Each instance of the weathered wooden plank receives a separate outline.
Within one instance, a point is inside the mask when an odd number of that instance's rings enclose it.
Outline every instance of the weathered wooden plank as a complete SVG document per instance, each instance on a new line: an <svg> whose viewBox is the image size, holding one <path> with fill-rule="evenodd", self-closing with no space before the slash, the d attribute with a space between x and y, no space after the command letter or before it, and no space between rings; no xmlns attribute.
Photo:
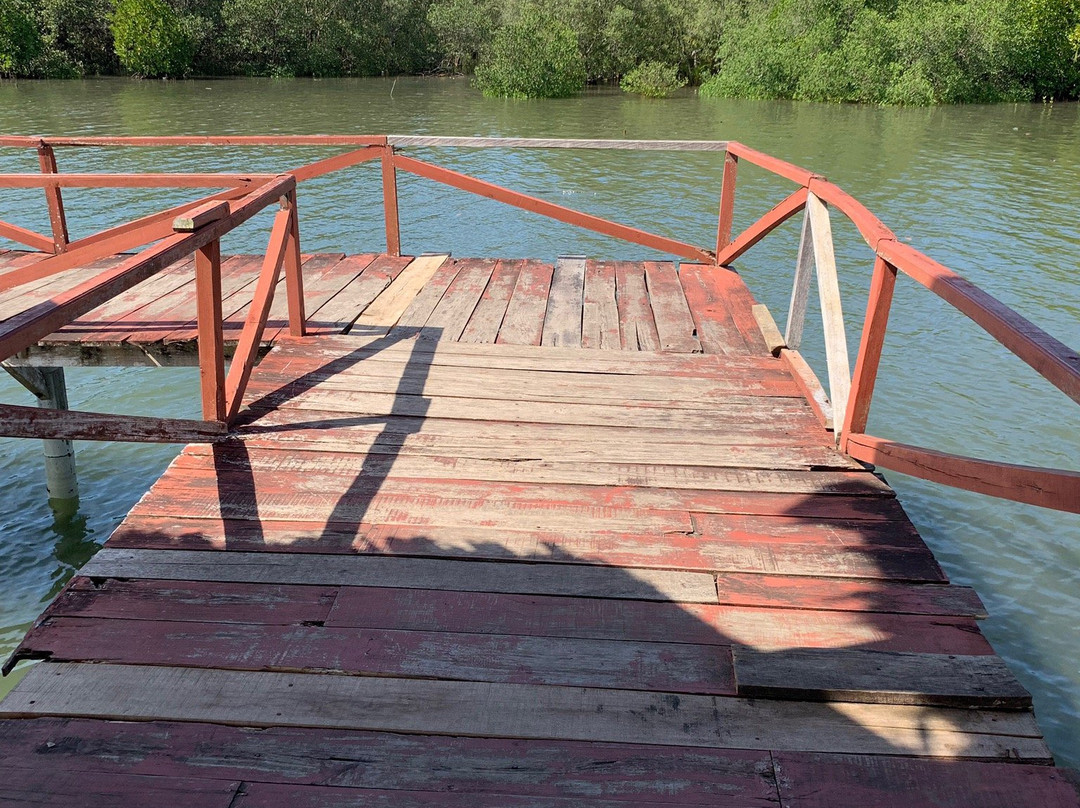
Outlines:
<svg viewBox="0 0 1080 808"><path fill-rule="evenodd" d="M397 385L402 379L417 383L416 387L432 394L426 384L438 382L449 387L448 395L461 395L460 389L465 385L513 389L488 392L485 397L512 398L527 394L533 389L561 394L578 393L585 399L593 398L590 394L601 394L629 405L658 401L673 407L695 407L712 402L722 402L732 395L756 395L794 398L802 396L800 389L790 377L765 375L761 378L728 378L658 377L638 375L575 372L569 368L563 371L492 368L474 368L429 364L427 354L418 353L410 362L368 361L340 362L326 366L290 361L286 356L271 355L261 363L258 378L252 381L264 387L289 385L301 371L304 383L315 382L334 389L377 389L371 385Z"/></svg>
<svg viewBox="0 0 1080 808"><path fill-rule="evenodd" d="M736 326L716 277L731 270L710 266L682 263L678 275L689 308L696 324L696 333L705 353L736 357L748 355L746 343Z"/></svg>
<svg viewBox="0 0 1080 808"><path fill-rule="evenodd" d="M494 268L489 282L483 292L459 340L465 342L483 344L493 344L496 340L522 267L524 261L499 260Z"/></svg>
<svg viewBox="0 0 1080 808"><path fill-rule="evenodd" d="M82 576L75 576L46 610L45 616L236 623L268 625L291 625L305 623L320 623L326 620L338 594L338 587L292 586L194 581L165 582L139 580L125 581L112 579L95 583Z"/></svg>
<svg viewBox="0 0 1080 808"><path fill-rule="evenodd" d="M761 389L731 388L718 385L712 389L674 384L644 382L639 387L627 382L634 377L617 377L613 383L600 380L581 383L576 390L572 379L547 377L526 373L481 373L470 379L466 373L428 373L419 360L417 366L399 375L337 375L331 370L302 375L298 380L296 374L261 372L252 383L251 392L269 396L303 392L317 383L320 391L340 391L346 394L389 394L402 393L442 398L472 399L488 401L539 401L682 410L717 409L733 403L737 406L748 404L747 398L762 397L761 408L793 403L771 399L791 399L801 411L803 400L794 384L775 385Z"/></svg>
<svg viewBox="0 0 1080 808"><path fill-rule="evenodd" d="M541 345L581 348L582 326L582 313L585 279L585 259L581 257L560 257L555 264L544 323Z"/></svg>
<svg viewBox="0 0 1080 808"><path fill-rule="evenodd" d="M452 281L424 324L426 334L436 335L436 339L459 340L492 276L497 261L490 259L467 259L457 261L457 271Z"/></svg>
<svg viewBox="0 0 1080 808"><path fill-rule="evenodd" d="M26 767L4 766L0 794L7 805L68 807L74 804L88 808L115 808L119 806L144 806L165 805L180 808L230 808L240 786L240 782L157 776L152 777L112 773L105 775L80 771L55 772L41 767Z"/></svg>
<svg viewBox="0 0 1080 808"><path fill-rule="evenodd" d="M707 379L730 379L762 374L765 379L791 377L784 365L763 351L758 355L689 355L655 352L622 351L616 354L604 352L582 352L578 349L502 343L493 346L448 341L415 343L411 340L390 342L378 336L351 334L325 338L315 342L293 343L283 339L279 350L288 351L291 358L316 365L347 353L363 360L403 362L412 355L425 354L427 364L469 367L488 367L567 372L569 366L577 373L592 372L622 375L689 376Z"/></svg>
<svg viewBox="0 0 1080 808"><path fill-rule="evenodd" d="M425 327L428 320L456 277L463 262L446 260L437 267L401 314L396 323L387 333L394 339L403 339L419 335L425 339L438 340L442 338L442 329L433 326L430 330Z"/></svg>
<svg viewBox="0 0 1080 808"><path fill-rule="evenodd" d="M621 343L623 351L660 351L660 342L653 313L649 301L643 267L640 263L616 262L615 266L616 278L616 294L620 325Z"/></svg>
<svg viewBox="0 0 1080 808"><path fill-rule="evenodd" d="M305 322L310 321L312 314L322 306L352 280L375 257L371 255L358 255L346 262L344 253L323 253L304 257L301 263L304 299ZM276 326L278 320L288 320L289 305L287 293L275 298L272 306L268 325L263 334L263 343L272 343L282 335L290 333L287 325Z"/></svg>
<svg viewBox="0 0 1080 808"><path fill-rule="evenodd" d="M810 609L779 609L706 604L689 604L486 593L347 587L342 590L325 625L390 628L423 631L467 631L479 633L675 642L708 645L744 645L766 650L857 647L929 653L987 654L993 652L970 618L890 614L877 612L841 612ZM866 583L873 590L881 585Z"/></svg>
<svg viewBox="0 0 1080 808"><path fill-rule="evenodd" d="M134 342L139 344L192 342L197 339L197 312L196 301L191 293L193 287L183 287L176 292L147 306L143 313L143 321L118 323L112 338L116 341ZM223 317L233 314L247 300L259 271L260 261L259 256L237 255L222 259L221 285ZM225 336L235 342L235 333Z"/></svg>
<svg viewBox="0 0 1080 808"><path fill-rule="evenodd" d="M352 328L357 319L389 286L411 262L410 257L377 255L356 276L313 314L309 315L309 333L315 335L339 334Z"/></svg>
<svg viewBox="0 0 1080 808"><path fill-rule="evenodd" d="M515 286L500 327L496 343L527 346L540 346L550 290L554 270L552 266L528 259L521 266Z"/></svg>
<svg viewBox="0 0 1080 808"><path fill-rule="evenodd" d="M621 341L616 290L616 275L614 263L608 262L598 262L589 260L586 265L582 319L582 347L591 349L614 350L621 350Z"/></svg>
<svg viewBox="0 0 1080 808"><path fill-rule="evenodd" d="M69 270L46 278L31 282L0 294L0 319L7 319L33 306L46 301L65 289L83 282L117 265L121 259L113 257L95 261L76 269ZM38 260L42 253L25 253L12 262L15 266L32 264Z"/></svg>
<svg viewBox="0 0 1080 808"><path fill-rule="evenodd" d="M767 348L772 355L778 356L781 349L787 347L785 339L780 332L767 306L763 304L757 304L752 307L752 312L757 322Z"/></svg>
<svg viewBox="0 0 1080 808"><path fill-rule="evenodd" d="M633 512L602 519L576 511L541 511L538 515L518 517L516 511L453 509L409 517L404 510L367 509L372 521L347 522L300 516L277 519L278 512L270 506L260 507L261 521L255 521L253 507L246 518L206 519L204 510L187 506L175 507L167 504L139 506L136 520L119 528L109 543L110 548L225 549L247 552L280 552L330 554L386 554L423 557L529 561L576 565L621 566L643 569L681 569L686 571L853 578L870 594L878 593L869 581L887 579L918 582L941 582L943 575L927 549L828 546L819 544L787 542L768 547L754 541L710 541L678 529L676 524ZM338 509L333 518L346 519L349 509ZM812 608L835 608L826 599ZM415 524L393 524L391 519L412 520ZM868 605L863 610L883 610L888 607Z"/></svg>
<svg viewBox="0 0 1080 808"><path fill-rule="evenodd" d="M740 647L735 649L734 656L739 696L834 702L843 701L871 703L1018 709L1031 708L1031 696L1018 682L1001 659L995 655L928 654L858 649L814 649L762 650Z"/></svg>
<svg viewBox="0 0 1080 808"><path fill-rule="evenodd" d="M771 758L769 752L557 741L492 739L282 727L252 729L212 724L156 722L127 723L119 736L111 722L43 717L32 719L0 721L0 743L15 765L44 771L83 771L175 776L193 775L213 779L322 785L372 789L419 790L433 794L503 795L511 793L539 798L562 796L579 800L654 800L677 805L707 805L722 808L765 808L778 805Z"/></svg>
<svg viewBox="0 0 1080 808"><path fill-rule="evenodd" d="M435 508L441 504L467 503L487 508L571 510L615 516L618 509L637 511L767 515L832 519L888 521L904 512L894 498L885 496L846 496L808 497L799 495L713 491L688 488L603 487L546 483L503 483L460 479L384 478L366 479L355 472L329 473L312 471L284 476L258 469L214 469L207 464L181 467L164 475L153 490L182 497L185 490L196 496L208 490L219 490L222 497L239 504L243 495L257 496L268 505L274 497L294 497L297 504L321 508L326 503L366 502L374 506L378 501L408 503ZM679 520L678 525L689 527L689 517Z"/></svg>
<svg viewBox="0 0 1080 808"><path fill-rule="evenodd" d="M204 441L212 442L224 436L227 430L224 424L194 420L108 414L0 404L0 436L68 439L164 443L186 443Z"/></svg>
<svg viewBox="0 0 1080 808"><path fill-rule="evenodd" d="M355 321L354 328L358 326L367 329L389 328L396 323L435 273L450 257L445 254L422 256L411 261L397 276L393 281L363 312Z"/></svg>
<svg viewBox="0 0 1080 808"><path fill-rule="evenodd" d="M168 299L175 295L186 295L195 298L195 285L194 258L189 256L164 269L156 275L120 294L51 335L47 341L54 342L75 342L97 344L122 341L133 330L153 322L156 313L167 306L163 299Z"/></svg>
<svg viewBox="0 0 1080 808"><path fill-rule="evenodd" d="M720 419L733 418L749 423L765 424L789 419L798 427L817 422L804 399L775 397L765 400L751 396L733 396L721 404L696 409L653 407L630 408L616 404L483 399L443 396L430 399L407 390L392 394L360 391L328 389L316 386L305 389L276 390L261 397L258 405L260 409L276 407L330 411L379 417L402 416L425 418L447 418L459 420L571 424L586 426L641 426L651 428L685 429L706 431Z"/></svg>
<svg viewBox="0 0 1080 808"><path fill-rule="evenodd" d="M271 433L283 442L318 438L324 432L328 440L346 438L366 432L380 432L388 436L424 436L431 439L453 439L454 445L483 446L492 444L496 437L541 453L526 456L554 459L609 456L610 462L655 462L661 456L667 465L739 465L714 462L714 452L728 451L736 453L745 447L774 447L774 458L783 458L786 446L798 450L817 449L821 468L861 469L825 444L819 424L811 418L808 423L765 423L719 422L708 432L677 427L655 428L642 425L527 423L494 420L486 422L483 430L477 430L475 420L394 415L368 419L334 411L283 407L276 409L253 407L254 411L237 421L238 431L246 438ZM674 445L687 452L686 456L670 452ZM320 435L297 434L305 430L319 429ZM639 447L647 447L649 451L635 451ZM591 440L597 445L580 445Z"/></svg>
<svg viewBox="0 0 1080 808"><path fill-rule="evenodd" d="M789 609L828 609L932 615L952 615L986 617L985 610L974 589L955 585L943 586L935 584L912 585L865 581L847 581L818 578L798 578L768 575L725 574L717 578L719 603Z"/></svg>
<svg viewBox="0 0 1080 808"><path fill-rule="evenodd" d="M966 761L937 761L894 756L846 755L781 752L774 755L780 797L785 808L834 808L847 805L886 808L1016 808L1025 804L1045 808L1077 808L1080 798L1061 771L1050 767L1018 764L1007 765Z"/></svg>
<svg viewBox="0 0 1080 808"><path fill-rule="evenodd" d="M390 586L395 588L434 589L450 585L462 591L480 591L694 602L716 602L715 586L712 575L660 570L625 570L584 566L571 570L561 565L489 563L441 559L400 558L372 556L328 556L279 553L243 553L207 551L125 550L106 548L99 552L81 571L86 577L154 578L163 580L364 586Z"/></svg>
<svg viewBox="0 0 1080 808"><path fill-rule="evenodd" d="M246 439L241 452L236 444L211 449L193 446L175 461L178 466L194 466L197 458L213 454L215 467L271 468L283 472L314 470L327 471L337 470L376 477L479 480L608 486L628 486L754 492L861 495L889 495L892 491L877 477L865 471L825 471L741 469L636 463L549 461L522 458L505 460L465 456L451 444L440 454L436 445L426 454L402 454L399 440L382 445L361 437L352 444L347 438L336 444L316 439L308 442ZM882 539L918 538L909 523L892 525ZM779 530L786 534L799 527L799 520L789 519L768 526L769 531ZM848 530L857 541L871 532L858 526L830 525L826 527ZM726 532L747 528L728 518L714 528Z"/></svg>
<svg viewBox="0 0 1080 808"><path fill-rule="evenodd" d="M579 798L523 796L510 794L478 795L467 793L441 793L358 789L335 786L285 785L254 782L244 785L234 805L249 808L291 806L298 808L352 808L359 804L373 808L438 808L442 806L449 808L575 808L582 804ZM589 808L658 808L671 803L637 799L631 801L597 799L588 800Z"/></svg>
<svg viewBox="0 0 1080 808"><path fill-rule="evenodd" d="M46 658L56 661L83 661L238 670L277 670L453 680L575 686L724 695L736 695L730 649L718 646L482 634L323 627L316 625L289 626L166 621L52 617L32 629L16 653L22 658Z"/></svg>
<svg viewBox="0 0 1080 808"><path fill-rule="evenodd" d="M702 353L702 347L697 335L697 331L674 265L669 262L644 262L644 274L661 350L685 353Z"/></svg>
<svg viewBox="0 0 1080 808"><path fill-rule="evenodd" d="M212 721L250 726L313 726L472 736L645 743L718 748L766 748L787 751L823 751L883 754L902 752L928 757L992 758L1039 762L1051 760L1030 713L864 704L820 704L555 686L422 680L72 663L43 663L33 667L0 705L0 716L98 716L115 719Z"/></svg>

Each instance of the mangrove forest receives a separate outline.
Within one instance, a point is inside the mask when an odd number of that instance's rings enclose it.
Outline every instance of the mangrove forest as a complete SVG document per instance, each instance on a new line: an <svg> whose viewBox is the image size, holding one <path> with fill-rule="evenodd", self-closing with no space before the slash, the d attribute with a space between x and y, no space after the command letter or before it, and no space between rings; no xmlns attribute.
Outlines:
<svg viewBox="0 0 1080 808"><path fill-rule="evenodd" d="M476 86L487 95L514 97L560 97L580 93L588 83L619 82L626 91L661 98L689 84L706 96L916 105L967 102L1064 100L1080 98L1080 0L182 0L180 0L0 0L0 77L61 78L94 75L129 75L147 78L230 76L364 76L440 73L473 75Z"/></svg>

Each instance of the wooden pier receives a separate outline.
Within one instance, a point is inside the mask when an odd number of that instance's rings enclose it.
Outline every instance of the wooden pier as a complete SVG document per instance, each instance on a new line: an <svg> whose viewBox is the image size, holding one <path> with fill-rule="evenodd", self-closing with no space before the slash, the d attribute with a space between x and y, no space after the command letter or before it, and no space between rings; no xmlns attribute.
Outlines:
<svg viewBox="0 0 1080 808"><path fill-rule="evenodd" d="M797 351L798 333L781 334L723 255L740 241L722 233L715 262L463 259L442 255L300 255L285 206L267 259L202 252L196 263L163 259L150 279L75 311L70 281L3 295L0 345L17 364L200 363L206 424L138 418L127 425L133 439L192 441L31 629L11 661L40 659L0 704L0 800L12 805L327 806L700 806L1078 808L1080 795L1044 744L1026 692L978 631L983 609L974 590L950 584L886 482L855 457L864 444L902 466L915 450L863 435L882 320L873 307L892 290L880 266L851 387L827 395ZM1076 473L1008 467L968 487L1015 485L1014 498L1080 508ZM36 418L14 406L1 413L8 433L99 438L114 429L106 415L71 413ZM1013 320L990 328L1023 330L1021 357L1054 356L1042 371L1075 397L1067 369L1075 354ZM204 305L195 272L218 267L217 312ZM13 252L0 256L0 277L50 258ZM106 258L78 281L136 267L135 257ZM929 455L927 476L985 461ZM64 305L66 323L42 336L31 329ZM816 273L830 288L819 217ZM1013 484L1038 479L1038 494ZM222 357L236 351L227 379Z"/></svg>

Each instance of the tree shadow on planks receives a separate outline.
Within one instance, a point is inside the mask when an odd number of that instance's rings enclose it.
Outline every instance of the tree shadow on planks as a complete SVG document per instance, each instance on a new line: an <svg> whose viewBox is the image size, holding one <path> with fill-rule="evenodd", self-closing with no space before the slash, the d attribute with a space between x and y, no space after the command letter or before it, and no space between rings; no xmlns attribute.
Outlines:
<svg viewBox="0 0 1080 808"><path fill-rule="evenodd" d="M639 760L721 746L730 759L757 754L768 766L750 779L761 800L718 800L721 776L700 766L684 788L710 799L663 798L681 804L792 804L817 806L918 804L909 792L970 788L969 805L1021 805L1002 772L1027 770L954 763L816 754L1004 756L1006 744L975 732L951 731L945 714L929 707L900 708L886 719L859 701L888 699L864 685L843 693L845 652L984 654L972 621L932 599L946 590L932 583L936 566L902 524L872 518L876 499L857 486L833 486L828 493L781 498L756 522L732 507L685 521L696 506L634 509L622 500L631 486L561 486L566 498L554 503L522 501L486 512L500 484L473 480L476 507L432 517L440 504L401 494L399 515L372 512L407 435L419 430L428 408L423 393L430 353L412 351L389 411L414 425L412 431L382 429L387 453L364 453L336 473L342 488L322 491L318 514L292 520L264 511L269 498L305 497L328 478L295 470L272 490L241 439L215 447L213 461L224 520L175 519L157 531L136 519L119 529L110 547L295 553L290 569L260 582L222 575L210 560L200 579L165 583L146 573L73 583L25 645L28 654L85 661L249 671L294 671L429 682L535 686L536 703L502 705L517 717L492 728L485 713L475 712L443 727L418 712L379 726L360 714L353 729L282 729L277 718L233 717L228 722L271 727L259 736L288 746L300 735L323 751L356 742L357 732L415 732L417 748L438 747L470 734L477 755L492 755L510 738L524 757L565 744L582 743L595 728L604 744L592 764L633 746ZM390 782L340 771L360 772L387 735L372 733L362 750L306 761L314 785L342 787L341 802L356 798L355 789L396 788L427 760L399 755ZM576 738L544 720L556 708L542 699L557 687L590 689L590 709L627 716L644 705L640 721L592 726L578 705ZM323 366L253 405L278 406L360 360L370 347ZM269 429L319 432L339 427L387 424L386 416L334 416ZM285 787L283 775L254 756L232 764L230 777ZM509 787L527 798L547 774L538 767ZM448 774L441 787L426 782L422 791L483 791ZM608 771L606 796L635 778L631 770ZM568 770L557 785L568 798L579 798ZM329 599L299 601L315 586L333 590ZM306 725L338 721L340 715L290 719ZM107 606L110 598L138 603L132 611ZM642 738L660 746L636 747L634 726L644 727ZM754 715L732 718L728 710L736 702ZM822 663L842 678L822 684ZM341 567L332 557L357 556L360 563ZM292 753L262 748L267 761ZM440 711L457 703L451 687ZM214 722L215 717L183 716L184 720ZM282 602L294 610L282 620Z"/></svg>
<svg viewBox="0 0 1080 808"><path fill-rule="evenodd" d="M432 354L419 348L437 342L442 329L397 327L378 330L380 335L362 348L318 366L269 394L250 401L237 426L250 425L245 434L269 434L274 432L313 433L334 429L384 425L372 445L379 450L366 452L353 480L342 492L339 504L348 503L363 513L380 488L379 481L383 479L409 437L420 430L431 401L424 394ZM354 367L372 354L406 342L413 345L398 381L388 415L344 416L308 421L301 418L275 427L258 424L259 417L269 409L277 409L319 386L325 380ZM262 523L258 513L258 502L250 455L244 439L213 443L214 466L219 484L218 496L221 501L234 500L251 507L251 524L259 531ZM326 522L330 524L346 520L337 507ZM237 542L226 531L226 549ZM245 532L243 543L260 540ZM355 327L349 332L358 337L364 334Z"/></svg>

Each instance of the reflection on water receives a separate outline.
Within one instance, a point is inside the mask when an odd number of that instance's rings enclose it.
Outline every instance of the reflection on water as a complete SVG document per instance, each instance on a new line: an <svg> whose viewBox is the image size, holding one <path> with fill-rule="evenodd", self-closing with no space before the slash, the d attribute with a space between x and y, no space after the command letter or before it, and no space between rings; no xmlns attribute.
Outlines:
<svg viewBox="0 0 1080 808"><path fill-rule="evenodd" d="M737 139L828 176L866 204L900 235L974 281L1075 348L1080 345L1080 298L1074 277L1080 258L1080 104L905 109L700 99L689 93L659 103L600 88L576 99L519 102L484 98L459 79L21 82L0 84L0 131L25 134L423 133L449 135ZM1080 766L1080 643L1074 616L1080 612L1080 518L1001 502L889 474L912 517L955 581L976 586L992 616L983 629L1035 697L1041 723L1061 762ZM869 430L887 437L1009 462L1078 468L1080 410L927 290L900 279ZM1 441L0 478L8 495L0 515L5 544L0 556L0 654L9 649L73 569L92 553L177 451L174 447L82 443L77 446L82 498L78 514L58 520L47 504L37 443ZM714 154L426 150L417 155L582 210L699 244L713 241L722 162ZM451 251L458 256L553 257L571 252L616 258L647 258L648 252L402 174L400 180L402 243L406 251ZM306 250L374 251L382 247L381 191L377 166L365 165L300 187L302 239ZM86 369L68 371L72 407L197 418L197 377L192 370ZM271 155L257 150L60 151L61 170L281 170L325 155L314 149L291 149ZM67 191L71 230L79 236L191 196L186 194L91 189ZM738 264L753 291L783 321L799 232L795 221L770 237ZM852 228L834 218L838 264L853 356L872 266L869 252ZM736 227L744 226L791 190L787 183L743 165L736 206ZM30 228L49 229L41 192L9 191L2 215ZM226 252L265 246L267 222L259 218L222 245ZM813 297L804 349L823 377L822 342ZM37 171L36 154L0 154L1 170ZM22 388L2 377L0 399L25 404Z"/></svg>

